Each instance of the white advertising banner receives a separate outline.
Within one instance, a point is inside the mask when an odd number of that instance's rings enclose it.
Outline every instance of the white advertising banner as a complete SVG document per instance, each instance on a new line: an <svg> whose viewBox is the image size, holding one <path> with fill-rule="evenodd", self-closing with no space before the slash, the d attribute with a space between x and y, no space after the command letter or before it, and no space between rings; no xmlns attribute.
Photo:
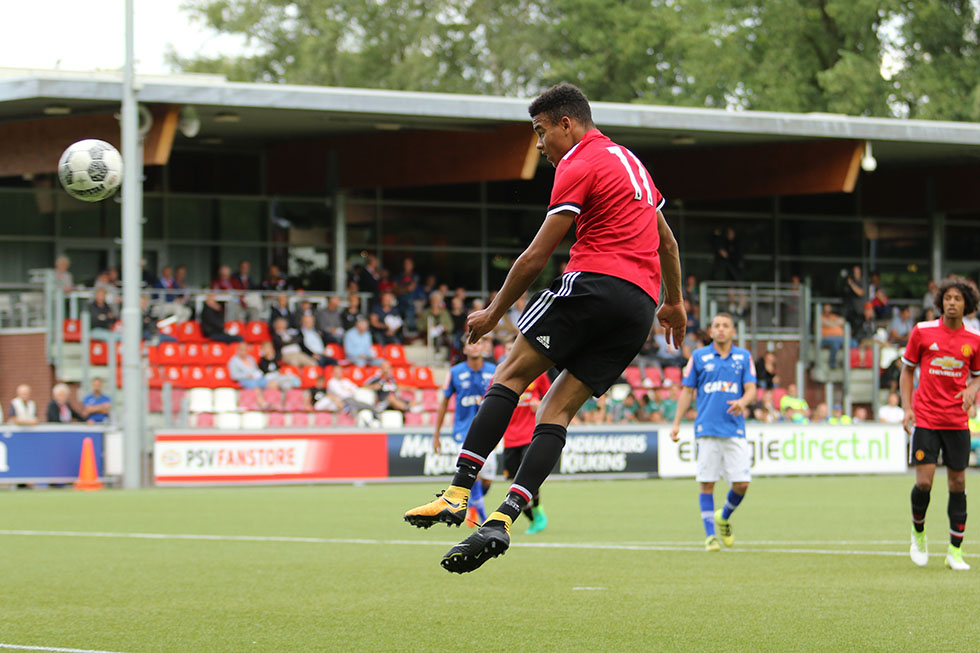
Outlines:
<svg viewBox="0 0 980 653"><path fill-rule="evenodd" d="M881 424L830 425L826 424L765 424L748 422L746 426L747 438L752 456L752 474L759 475L842 474L898 473L907 470L907 437L901 425ZM658 432L659 476L665 478L678 477L694 477L696 472L693 424L682 424L679 442L672 442L667 427Z"/></svg>

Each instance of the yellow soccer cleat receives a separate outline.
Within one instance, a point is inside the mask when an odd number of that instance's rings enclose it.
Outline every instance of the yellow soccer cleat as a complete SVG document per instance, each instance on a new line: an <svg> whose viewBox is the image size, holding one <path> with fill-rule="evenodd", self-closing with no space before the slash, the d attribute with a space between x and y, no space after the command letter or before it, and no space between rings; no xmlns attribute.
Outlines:
<svg viewBox="0 0 980 653"><path fill-rule="evenodd" d="M966 571L971 569L970 565L963 560L963 555L961 547L956 547L950 544L948 550L945 561L945 566L950 569L958 571Z"/></svg>
<svg viewBox="0 0 980 653"><path fill-rule="evenodd" d="M446 490L436 495L436 499L426 504L407 511L404 516L404 520L414 526L421 528L428 528L437 523L445 523L450 526L459 526L465 521L467 512L470 490L456 486L451 486Z"/></svg>
<svg viewBox="0 0 980 653"><path fill-rule="evenodd" d="M722 515L723 513L722 509L720 509L715 512L714 518L722 541L726 547L732 547L734 543L734 538L732 528L729 520L723 519Z"/></svg>
<svg viewBox="0 0 980 653"><path fill-rule="evenodd" d="M705 550L711 552L716 552L721 550L721 545L718 538L713 535L706 538L705 545Z"/></svg>

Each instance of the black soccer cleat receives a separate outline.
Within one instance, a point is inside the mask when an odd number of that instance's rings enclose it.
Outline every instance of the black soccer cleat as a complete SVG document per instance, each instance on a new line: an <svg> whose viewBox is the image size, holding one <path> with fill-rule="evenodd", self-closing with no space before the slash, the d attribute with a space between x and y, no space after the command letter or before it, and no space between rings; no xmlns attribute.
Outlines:
<svg viewBox="0 0 980 653"><path fill-rule="evenodd" d="M448 571L461 574L473 571L481 566L490 559L504 554L508 548L510 543L509 530L509 524L505 521L492 518L500 513L495 513L485 524L460 543L450 549L444 556L440 564Z"/></svg>

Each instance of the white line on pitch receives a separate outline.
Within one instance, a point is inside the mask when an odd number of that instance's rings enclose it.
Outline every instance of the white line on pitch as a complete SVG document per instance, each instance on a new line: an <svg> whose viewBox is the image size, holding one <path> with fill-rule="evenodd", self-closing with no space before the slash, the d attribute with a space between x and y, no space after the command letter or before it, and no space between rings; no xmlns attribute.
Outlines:
<svg viewBox="0 0 980 653"><path fill-rule="evenodd" d="M451 546L455 541L411 540L382 540L376 539L230 535L141 533L58 531L24 530L0 530L0 535L21 536L99 538L165 540L253 542L336 544ZM704 546L687 543L572 543L550 542L513 542L511 547L530 548L583 550L683 551L702 551ZM836 555L905 556L905 551L876 551L800 548L761 548L757 549L737 548L729 551L739 553L770 553ZM803 543L811 545L835 545L835 542L811 542ZM965 557L977 557L972 554L964 554ZM778 543L784 546L790 543Z"/></svg>
<svg viewBox="0 0 980 653"><path fill-rule="evenodd" d="M20 645L0 643L0 649L32 651L39 651L57 653L117 653L109 651L86 649L55 647Z"/></svg>

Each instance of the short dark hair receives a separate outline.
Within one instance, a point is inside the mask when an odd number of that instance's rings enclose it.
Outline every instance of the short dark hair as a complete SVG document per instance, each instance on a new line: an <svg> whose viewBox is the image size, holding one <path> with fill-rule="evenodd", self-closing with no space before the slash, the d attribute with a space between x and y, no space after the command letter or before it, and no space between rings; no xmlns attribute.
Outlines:
<svg viewBox="0 0 980 653"><path fill-rule="evenodd" d="M943 314L943 299L947 291L954 288L960 291L964 299L965 304L964 309L964 315L968 315L976 311L980 302L980 292L978 292L977 286L972 281L960 276L952 275L938 283L934 296L934 304L939 314Z"/></svg>
<svg viewBox="0 0 980 653"><path fill-rule="evenodd" d="M593 125L591 110L588 99L582 91L572 84L563 82L552 87L540 94L529 106L529 113L532 118L543 113L551 122L556 123L564 116L572 118L587 126Z"/></svg>
<svg viewBox="0 0 980 653"><path fill-rule="evenodd" d="M730 313L726 312L717 312L713 317L711 321L712 322L719 317L725 318L729 320L734 327L735 323L734 317Z"/></svg>

